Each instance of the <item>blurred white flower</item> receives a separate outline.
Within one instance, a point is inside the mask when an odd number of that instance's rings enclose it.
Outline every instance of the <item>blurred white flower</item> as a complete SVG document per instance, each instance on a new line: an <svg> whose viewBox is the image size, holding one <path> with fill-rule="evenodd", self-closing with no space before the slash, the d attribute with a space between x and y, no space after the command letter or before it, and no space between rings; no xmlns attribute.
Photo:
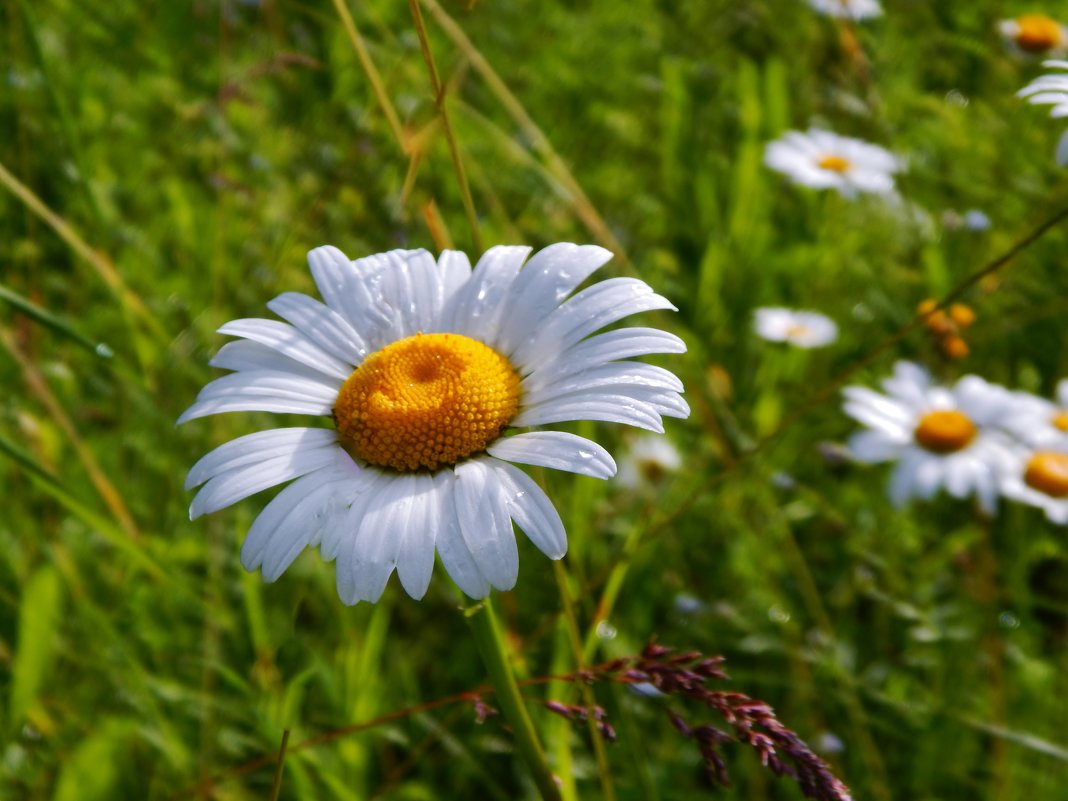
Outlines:
<svg viewBox="0 0 1068 801"><path fill-rule="evenodd" d="M817 11L826 15L841 18L860 20L881 16L883 12L882 8L878 0L808 0L810 6Z"/></svg>
<svg viewBox="0 0 1068 801"><path fill-rule="evenodd" d="M854 434L848 444L856 460L867 463L897 461L888 490L892 502L899 506L915 496L927 500L943 487L955 499L975 495L984 511L993 512L996 506L1000 467L1007 458L1010 440L1001 427L1013 406L1010 392L975 375L963 376L952 389L934 385L927 371L915 363L901 361L895 364L893 376L882 381L885 395L864 387L846 387L844 411L868 429Z"/></svg>
<svg viewBox="0 0 1068 801"><path fill-rule="evenodd" d="M755 330L760 337L773 342L785 342L798 347L809 349L825 346L835 341L838 336L838 327L834 321L822 314L811 311L794 310L778 307L764 307L756 309L754 325Z"/></svg>
<svg viewBox="0 0 1068 801"><path fill-rule="evenodd" d="M1068 452L1068 379L1059 382L1055 390L1056 402L1024 392L1016 392L1012 393L1013 405L1013 412L1006 422L1007 427L1015 437L1028 446L1039 449L1051 449Z"/></svg>
<svg viewBox="0 0 1068 801"><path fill-rule="evenodd" d="M447 250L436 261L426 250L397 250L351 261L335 247L319 247L308 254L312 274L325 303L299 293L284 293L266 305L284 320L252 319L232 321L218 330L239 339L223 346L211 364L234 372L210 382L178 422L225 412L263 411L328 417L335 427L277 428L242 436L211 451L191 468L185 486L202 486L191 503L190 517L214 512L261 491L290 481L257 516L242 547L242 564L273 582L305 548L318 546L327 560L337 559L337 591L344 604L378 601L395 569L407 594L420 599L428 589L437 553L446 571L468 596L482 598L493 588L510 590L519 572L513 521L549 558L560 559L567 550L566 532L548 496L515 463L558 469L604 479L617 471L612 457L597 443L563 431L539 430L507 435L510 430L583 419L619 422L662 433L662 416L687 417L681 382L666 369L630 360L643 354L686 351L678 336L650 328L601 329L637 312L675 307L635 278L613 278L571 293L612 256L605 248L559 243L528 258L530 247L493 247L483 255L473 270L465 254Z"/></svg>
<svg viewBox="0 0 1068 801"><path fill-rule="evenodd" d="M1068 28L1053 19L1043 14L1027 14L1015 18L1002 20L997 23L997 29L1012 49L1019 53L1033 56L1040 55L1060 55L1068 51Z"/></svg>
<svg viewBox="0 0 1068 801"><path fill-rule="evenodd" d="M666 436L652 435L639 435L630 443L626 455L619 460L618 483L625 488L632 489L657 483L667 474L676 472L681 466L681 458L679 452Z"/></svg>
<svg viewBox="0 0 1068 801"><path fill-rule="evenodd" d="M1006 497L1042 509L1050 521L1059 525L1068 525L1068 454L1056 450L1031 448L1020 446L1012 449L1010 457L1003 462L1000 477L1000 491Z"/></svg>
<svg viewBox="0 0 1068 801"><path fill-rule="evenodd" d="M1045 104L1053 106L1049 115L1055 119L1068 117L1068 72L1056 72L1040 76L1018 92L1018 96L1027 98L1030 104ZM1058 142L1055 153L1056 162L1061 166L1068 165L1068 131L1067 129ZM1051 60L1043 62L1043 66L1053 69L1068 70L1068 61Z"/></svg>
<svg viewBox="0 0 1068 801"><path fill-rule="evenodd" d="M796 184L819 189L834 189L846 198L854 198L860 191L887 195L894 191L894 173L902 169L902 162L886 149L853 138L845 137L819 129L811 129L807 132L791 131L779 139L769 143L765 152L765 165L785 175Z"/></svg>

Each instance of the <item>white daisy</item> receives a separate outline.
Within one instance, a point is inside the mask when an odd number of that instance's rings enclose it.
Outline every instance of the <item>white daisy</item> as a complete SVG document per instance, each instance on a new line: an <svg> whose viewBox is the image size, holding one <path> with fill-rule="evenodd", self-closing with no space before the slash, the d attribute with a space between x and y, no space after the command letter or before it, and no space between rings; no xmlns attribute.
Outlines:
<svg viewBox="0 0 1068 801"><path fill-rule="evenodd" d="M763 307L756 310L754 321L754 327L757 334L764 339L775 342L785 342L795 346L808 349L820 347L833 343L838 338L838 327L834 321L822 314L811 311L799 311L778 307Z"/></svg>
<svg viewBox="0 0 1068 801"><path fill-rule="evenodd" d="M865 142L817 129L811 129L806 133L795 131L787 132L783 137L768 144L765 153L765 165L785 175L796 184L819 189L834 189L846 198L853 198L860 192L891 194L894 189L893 173L902 169L902 162L887 150Z"/></svg>
<svg viewBox="0 0 1068 801"><path fill-rule="evenodd" d="M615 277L570 294L612 255L600 247L556 243L527 260L529 247L495 247L484 254L473 271L465 254L446 250L437 261L425 250L394 251L352 261L333 246L309 252L310 270L326 304L300 293L284 293L266 305L286 322L263 319L235 320L218 331L241 338L223 346L210 364L235 372L210 382L178 422L230 411L264 411L333 417L334 428L281 428L246 435L216 448L190 469L187 487L203 486L191 503L191 517L219 510L264 489L292 480L260 513L243 544L241 563L275 581L306 546L318 546L326 559L337 559L337 586L342 602L377 601L395 567L402 586L415 599L427 592L436 550L447 572L467 595L481 599L491 588L511 589L518 575L518 556L512 521L550 558L561 559L568 544L558 513L540 487L512 462L607 478L616 473L613 458L595 442L560 431L534 431L507 436L514 429L582 419L619 422L662 433L662 416L688 417L680 380L665 369L629 360L649 353L684 353L686 345L672 334L650 328L626 328L595 334L600 329L637 312L675 307L638 279Z"/></svg>
<svg viewBox="0 0 1068 801"><path fill-rule="evenodd" d="M1045 448L1032 448L1021 445L1012 449L1010 456L1002 462L1000 490L1005 497L1042 509L1050 521L1059 525L1068 524L1068 454L1062 451Z"/></svg>
<svg viewBox="0 0 1068 801"><path fill-rule="evenodd" d="M1055 119L1068 117L1068 73L1061 72L1043 75L1037 78L1017 93L1018 96L1027 98L1029 103L1052 105L1050 116ZM1055 153L1056 162L1061 166L1068 166L1068 131L1067 129L1058 142ZM1068 61L1049 60L1043 63L1045 67L1063 70L1068 70Z"/></svg>
<svg viewBox="0 0 1068 801"><path fill-rule="evenodd" d="M677 449L666 436L646 434L637 437L631 442L625 456L620 460L618 478L619 485L627 489L634 490L646 485L655 485L666 475L678 471L682 463L681 457Z"/></svg>
<svg viewBox="0 0 1068 801"><path fill-rule="evenodd" d="M1023 392L1012 393L1013 405L1013 412L1006 422L1006 427L1023 443L1033 448L1058 450L1068 452L1068 379L1059 382L1056 388L1056 401L1052 402L1044 398Z"/></svg>
<svg viewBox="0 0 1068 801"><path fill-rule="evenodd" d="M844 411L868 429L854 434L848 445L857 461L868 463L897 461L889 487L891 501L900 506L913 496L928 500L942 487L955 499L975 495L983 509L991 513L995 509L998 490L998 467L1006 452L1008 439L999 426L1010 409L1011 401L1008 391L976 376L965 376L951 389L933 385L930 376L922 367L910 362L897 362L892 376L881 383L887 395L854 385L845 389Z"/></svg>
<svg viewBox="0 0 1068 801"><path fill-rule="evenodd" d="M1068 28L1050 17L1040 14L1027 14L1015 18L1002 20L997 23L997 29L1012 49L1021 54L1034 56L1043 55L1060 55L1068 51Z"/></svg>
<svg viewBox="0 0 1068 801"><path fill-rule="evenodd" d="M817 11L829 16L857 20L877 17L882 15L883 10L878 0L808 0L810 6Z"/></svg>

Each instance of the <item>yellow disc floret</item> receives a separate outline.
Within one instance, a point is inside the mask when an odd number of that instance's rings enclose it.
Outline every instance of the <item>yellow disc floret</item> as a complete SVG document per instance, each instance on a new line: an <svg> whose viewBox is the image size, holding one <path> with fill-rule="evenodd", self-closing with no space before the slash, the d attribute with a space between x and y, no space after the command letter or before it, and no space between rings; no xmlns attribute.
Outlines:
<svg viewBox="0 0 1068 801"><path fill-rule="evenodd" d="M1061 46L1064 42L1064 33L1060 24L1047 16L1038 14L1022 16L1016 19L1017 29L1015 39L1017 46L1028 53L1041 53Z"/></svg>
<svg viewBox="0 0 1068 801"><path fill-rule="evenodd" d="M1060 409L1055 413L1051 419L1051 424L1057 429L1062 432L1068 433L1068 410Z"/></svg>
<svg viewBox="0 0 1068 801"><path fill-rule="evenodd" d="M508 360L481 342L455 333L418 334L391 344L368 356L346 381L340 391L333 411L341 443L351 454L374 465L404 471L433 470L484 450L517 413L520 379Z"/></svg>
<svg viewBox="0 0 1068 801"><path fill-rule="evenodd" d="M1027 485L1049 496L1056 498L1068 497L1068 455L1050 451L1039 451L1034 454L1028 462L1025 471L1024 480Z"/></svg>
<svg viewBox="0 0 1068 801"><path fill-rule="evenodd" d="M839 173L844 173L850 169L852 165L848 160L838 155L833 154L829 154L820 158L817 163L818 168Z"/></svg>
<svg viewBox="0 0 1068 801"><path fill-rule="evenodd" d="M917 443L926 450L942 454L958 451L968 446L977 434L977 428L969 417L959 411L953 410L937 410L923 415L916 428L914 434Z"/></svg>

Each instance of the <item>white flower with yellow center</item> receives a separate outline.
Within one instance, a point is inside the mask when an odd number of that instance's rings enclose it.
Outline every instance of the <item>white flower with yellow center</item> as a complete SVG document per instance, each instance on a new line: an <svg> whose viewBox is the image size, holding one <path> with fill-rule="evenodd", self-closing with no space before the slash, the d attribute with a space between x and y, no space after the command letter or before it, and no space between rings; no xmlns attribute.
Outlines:
<svg viewBox="0 0 1068 801"><path fill-rule="evenodd" d="M864 387L852 386L845 389L844 411L868 429L854 434L848 445L857 461L868 463L897 461L889 487L890 500L899 506L914 496L926 500L943 488L956 499L975 495L984 511L994 512L998 494L998 470L1007 453L1008 439L1000 427L1012 406L1009 392L974 375L961 378L952 389L934 385L929 375L922 367L910 362L897 362L892 377L882 381L885 395Z"/></svg>
<svg viewBox="0 0 1068 801"><path fill-rule="evenodd" d="M763 307L756 310L754 321L754 327L758 335L764 339L775 342L783 342L806 349L822 347L834 342L838 336L838 328L834 321L822 314L810 311L798 311L777 307Z"/></svg>
<svg viewBox="0 0 1068 801"><path fill-rule="evenodd" d="M1050 113L1052 118L1058 119L1068 117L1068 72L1046 74L1037 78L1017 93L1019 97L1024 97L1032 104L1044 104L1053 106ZM1068 166L1068 129L1059 140L1055 153L1056 162L1061 166ZM1051 60L1044 62L1043 66L1068 71L1068 61Z"/></svg>
<svg viewBox="0 0 1068 801"><path fill-rule="evenodd" d="M808 0L810 6L817 11L829 16L855 20L861 20L881 16L883 12L881 5L877 0Z"/></svg>
<svg viewBox="0 0 1068 801"><path fill-rule="evenodd" d="M1068 452L1068 379L1059 382L1056 388L1056 400L1052 401L1026 392L1012 392L1012 414L1007 418L1006 427L1023 445L1038 449L1050 449Z"/></svg>
<svg viewBox="0 0 1068 801"><path fill-rule="evenodd" d="M678 471L683 463L676 446L666 436L646 434L637 437L631 442L625 455L620 461L619 467L618 482L622 487L632 490L645 486L656 485L667 475Z"/></svg>
<svg viewBox="0 0 1068 801"><path fill-rule="evenodd" d="M1027 14L1015 18L1000 20L997 25L999 32L1010 46L1019 53L1034 56L1064 54L1068 48L1068 28L1050 17L1040 14Z"/></svg>
<svg viewBox="0 0 1068 801"><path fill-rule="evenodd" d="M1005 497L1042 509L1050 521L1059 525L1068 524L1068 455L1064 451L1047 448L1033 448L1020 445L1012 450L1010 457L1004 460L1002 468L1000 490Z"/></svg>
<svg viewBox="0 0 1068 801"><path fill-rule="evenodd" d="M309 252L311 272L325 303L299 293L284 293L266 305L283 320L247 319L226 323L219 332L241 338L223 346L210 363L235 372L208 383L178 422L223 412L262 411L332 417L334 428L280 428L246 435L214 449L189 470L187 488L203 485L191 503L191 518L218 510L260 491L290 481L266 506L251 527L242 549L242 564L273 582L307 546L318 546L326 559L337 559L337 588L343 603L378 600L395 568L403 588L416 599L427 592L436 551L448 573L468 596L482 598L493 588L511 589L518 575L518 555L512 521L550 558L561 559L568 545L560 518L542 489L514 463L565 470L604 479L616 473L613 458L595 442L558 430L511 434L512 429L583 419L616 422L662 432L662 416L688 417L680 381L665 369L629 360L645 354L685 352L681 339L650 327L594 332L636 312L675 308L640 280L614 277L572 294L611 254L600 247L556 244L527 259L529 247L494 247L472 269L465 254L446 250L437 261L425 250L394 251L352 261L332 246Z"/></svg>
<svg viewBox="0 0 1068 801"><path fill-rule="evenodd" d="M765 165L785 175L796 184L818 189L834 189L846 198L853 198L859 193L891 194L894 189L894 173L901 170L902 165L899 159L883 148L852 138L817 129L811 129L807 132L791 131L779 139L769 143L765 152Z"/></svg>

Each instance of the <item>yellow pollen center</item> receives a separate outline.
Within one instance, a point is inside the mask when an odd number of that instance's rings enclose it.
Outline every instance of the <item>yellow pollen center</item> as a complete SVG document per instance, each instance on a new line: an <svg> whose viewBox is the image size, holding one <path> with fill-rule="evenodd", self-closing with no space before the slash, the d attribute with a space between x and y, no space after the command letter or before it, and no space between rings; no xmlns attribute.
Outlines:
<svg viewBox="0 0 1068 801"><path fill-rule="evenodd" d="M1032 53L1041 53L1057 47L1062 44L1064 35L1060 24L1045 15L1026 15L1020 17L1016 20L1017 24L1016 44L1024 51Z"/></svg>
<svg viewBox="0 0 1068 801"><path fill-rule="evenodd" d="M1034 454L1029 461L1025 469L1024 480L1027 485L1045 494L1055 498L1068 497L1068 455L1049 451L1041 451Z"/></svg>
<svg viewBox="0 0 1068 801"><path fill-rule="evenodd" d="M822 169L839 173L843 173L850 169L851 163L846 159L840 156L833 154L829 154L820 158L817 162L817 166Z"/></svg>
<svg viewBox="0 0 1068 801"><path fill-rule="evenodd" d="M1059 410L1052 418L1050 422L1057 429L1062 432L1068 433L1068 410Z"/></svg>
<svg viewBox="0 0 1068 801"><path fill-rule="evenodd" d="M955 410L940 410L927 413L920 420L913 434L918 444L925 449L937 453L949 453L961 450L968 446L974 438L977 432L975 424L964 414Z"/></svg>
<svg viewBox="0 0 1068 801"><path fill-rule="evenodd" d="M367 357L341 387L333 412L341 441L350 453L374 465L407 471L450 465L482 450L497 437L517 412L520 378L505 357L482 343L456 333L419 334L390 344Z"/></svg>

